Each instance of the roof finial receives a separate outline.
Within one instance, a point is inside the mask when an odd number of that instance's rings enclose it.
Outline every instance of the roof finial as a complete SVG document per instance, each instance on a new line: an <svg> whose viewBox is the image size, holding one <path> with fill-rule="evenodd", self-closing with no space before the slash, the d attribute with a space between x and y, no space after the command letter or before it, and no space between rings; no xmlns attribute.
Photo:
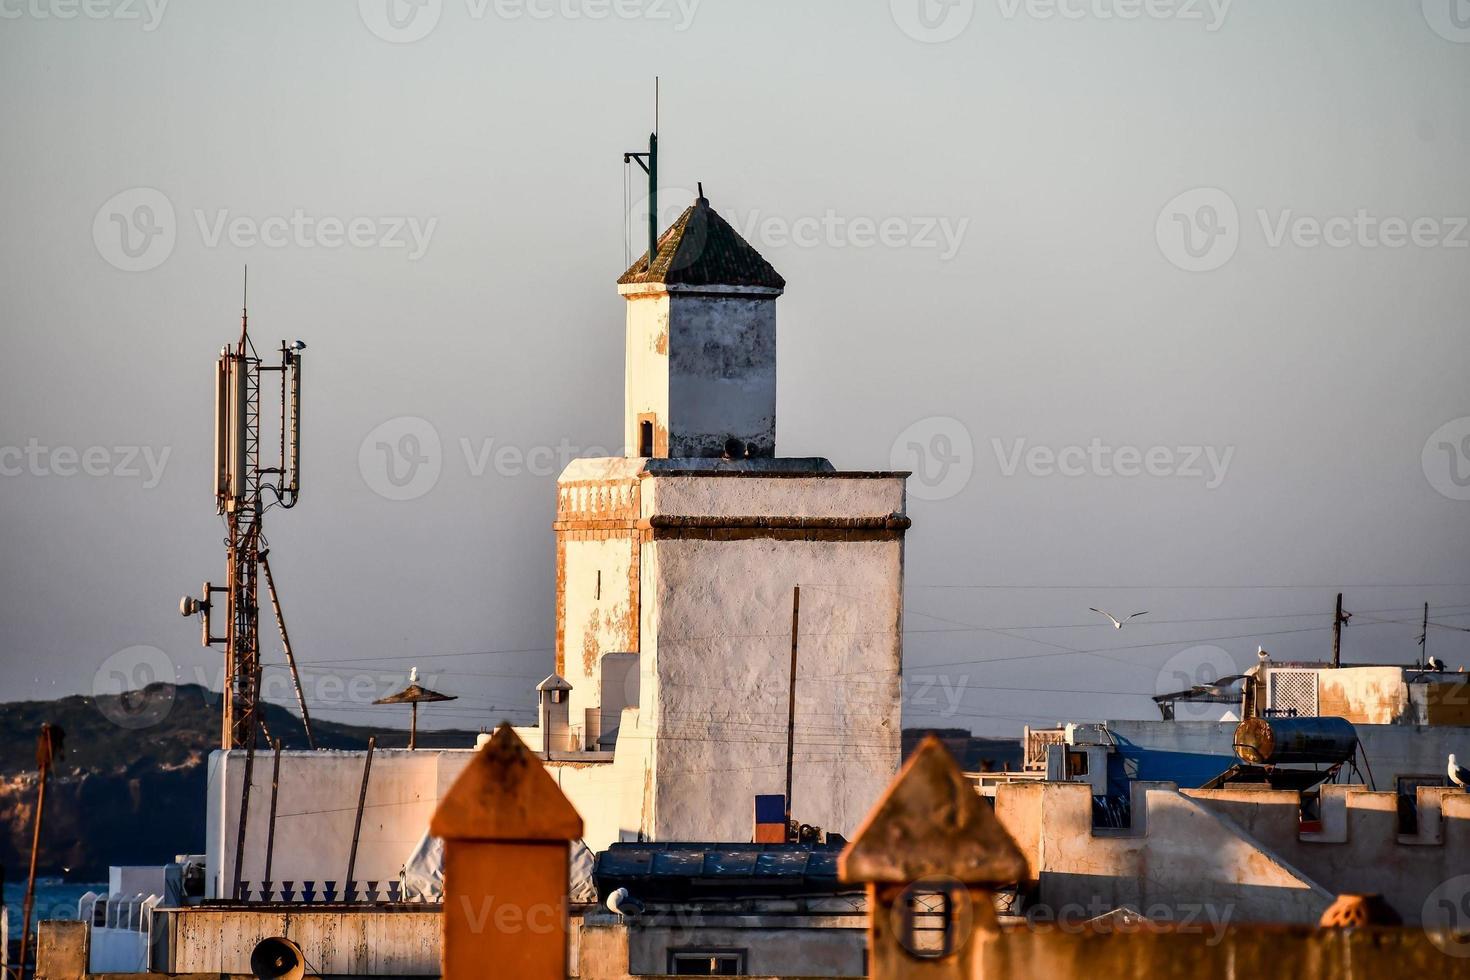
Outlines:
<svg viewBox="0 0 1470 980"><path fill-rule="evenodd" d="M703 190L702 181L697 183L698 193L696 204L703 206L708 206L708 201Z"/></svg>

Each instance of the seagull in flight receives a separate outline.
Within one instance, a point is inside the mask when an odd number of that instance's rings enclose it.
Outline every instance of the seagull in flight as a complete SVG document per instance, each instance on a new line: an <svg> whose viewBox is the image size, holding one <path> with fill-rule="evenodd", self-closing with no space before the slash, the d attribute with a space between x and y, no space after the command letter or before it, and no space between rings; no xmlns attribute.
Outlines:
<svg viewBox="0 0 1470 980"><path fill-rule="evenodd" d="M1452 784L1459 787L1463 790L1470 790L1470 769L1457 765L1455 753L1448 756L1448 775Z"/></svg>
<svg viewBox="0 0 1470 980"><path fill-rule="evenodd" d="M1142 611L1133 613L1120 620L1104 610L1094 607L1089 607L1091 611L1096 612L1104 616L1111 621L1115 628L1121 630L1124 624L1139 616L1147 615L1149 611Z"/></svg>

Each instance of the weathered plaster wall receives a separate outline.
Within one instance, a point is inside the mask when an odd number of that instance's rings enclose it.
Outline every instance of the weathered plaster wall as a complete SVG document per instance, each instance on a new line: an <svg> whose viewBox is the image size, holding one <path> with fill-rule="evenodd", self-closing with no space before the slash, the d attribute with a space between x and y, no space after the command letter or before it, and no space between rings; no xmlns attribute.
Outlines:
<svg viewBox="0 0 1470 980"><path fill-rule="evenodd" d="M900 751L902 539L847 541L753 537L733 540L663 539L645 543L642 708L659 724L654 811L656 839L751 840L753 796L784 793L792 588L803 585L798 667L793 812L795 819L850 835L897 770Z"/></svg>
<svg viewBox="0 0 1470 980"><path fill-rule="evenodd" d="M625 454L637 454L639 444L638 421L640 414L651 413L656 415L660 427L666 431L669 417L669 353L670 307L668 293L641 291L627 294L625 356ZM667 445L667 436L663 435L662 445ZM665 450L654 455L667 455Z"/></svg>
<svg viewBox="0 0 1470 980"><path fill-rule="evenodd" d="M639 543L632 531L619 534L608 532L606 537L567 541L565 564L565 630L564 677L572 684L570 722L574 733L584 732L585 709L600 707L600 658L606 653L637 652L637 558Z"/></svg>
<svg viewBox="0 0 1470 980"><path fill-rule="evenodd" d="M1318 671L1318 713L1323 716L1342 717L1355 724L1370 724L1383 725L1408 720L1409 700L1402 667L1360 667Z"/></svg>
<svg viewBox="0 0 1470 980"><path fill-rule="evenodd" d="M875 474L871 476L845 475L764 477L745 475L662 476L644 479L641 500L643 518L678 516L705 517L737 517L770 516L813 518L876 518L905 513L904 479L895 475Z"/></svg>
<svg viewBox="0 0 1470 980"><path fill-rule="evenodd" d="M1229 922L1315 923L1335 896L1259 843L1232 821L1180 792L1172 784L1134 782L1133 827L1127 831L1093 830L1090 788L1077 783L1037 783L1005 785L997 788L996 814L1026 855L1033 879L1039 882L1039 902L1056 912L1068 907L1105 910L1126 904L1146 912L1165 906L1179 922L1194 909L1229 918Z"/></svg>
<svg viewBox="0 0 1470 980"><path fill-rule="evenodd" d="M751 455L770 456L775 454L776 386L776 304L775 295L674 294L670 300L668 359L668 385L669 457L720 457L726 440L731 436L751 445Z"/></svg>
<svg viewBox="0 0 1470 980"><path fill-rule="evenodd" d="M402 910L376 912L302 908L245 910L202 907L156 913L167 922L168 957L162 968L171 973L230 974L251 976L250 953L262 939L286 935L301 948L313 975L360 976L439 976L442 920L437 906L422 911Z"/></svg>
<svg viewBox="0 0 1470 980"><path fill-rule="evenodd" d="M1323 832L1300 834L1298 793L1262 791L1185 791L1187 796L1228 819L1332 893L1380 893L1408 924L1418 924L1428 895L1443 882L1470 869L1470 797L1458 789L1422 787L1417 794L1419 832L1412 837L1398 834L1397 795L1349 786L1324 786L1322 793Z"/></svg>

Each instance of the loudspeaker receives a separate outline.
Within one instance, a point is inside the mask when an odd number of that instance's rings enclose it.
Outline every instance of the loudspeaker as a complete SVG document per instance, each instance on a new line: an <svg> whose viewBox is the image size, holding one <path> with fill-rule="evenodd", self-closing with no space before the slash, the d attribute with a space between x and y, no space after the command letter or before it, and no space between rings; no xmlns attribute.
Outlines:
<svg viewBox="0 0 1470 980"><path fill-rule="evenodd" d="M252 952L250 962L252 973L260 980L302 980L305 976L305 961L301 950L295 943L283 937L270 937L259 942Z"/></svg>

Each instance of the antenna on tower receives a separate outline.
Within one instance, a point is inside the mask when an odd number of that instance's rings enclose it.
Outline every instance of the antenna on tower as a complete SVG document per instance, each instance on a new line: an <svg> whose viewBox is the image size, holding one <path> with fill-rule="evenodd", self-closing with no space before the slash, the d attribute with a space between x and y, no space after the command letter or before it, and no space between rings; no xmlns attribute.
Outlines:
<svg viewBox="0 0 1470 980"><path fill-rule="evenodd" d="M225 517L228 527L227 584L217 587L206 581L201 597L185 596L179 607L183 616L201 615L203 646L224 645L227 690L223 698L222 744L225 749L254 747L257 728L263 724L259 698L261 674L258 586L259 572L263 569L297 691L309 744L312 740L309 719L266 556L262 519L269 506L291 508L299 498L301 352L306 348L302 341L282 342L279 363L265 364L248 339L248 267L242 285L241 333L238 346L221 348L215 367L214 460L213 492L218 513ZM271 372L279 374L279 414L274 435L279 434L277 459L263 461L262 414L263 377ZM217 593L224 595L224 635L215 636L212 613Z"/></svg>
<svg viewBox="0 0 1470 980"><path fill-rule="evenodd" d="M649 149L645 152L628 152L623 155L625 165L630 161L637 162L648 176L649 185L648 200L648 240L647 269L651 270L657 253L658 233L658 137L660 104L660 81L657 75L655 81L655 127L649 138Z"/></svg>

